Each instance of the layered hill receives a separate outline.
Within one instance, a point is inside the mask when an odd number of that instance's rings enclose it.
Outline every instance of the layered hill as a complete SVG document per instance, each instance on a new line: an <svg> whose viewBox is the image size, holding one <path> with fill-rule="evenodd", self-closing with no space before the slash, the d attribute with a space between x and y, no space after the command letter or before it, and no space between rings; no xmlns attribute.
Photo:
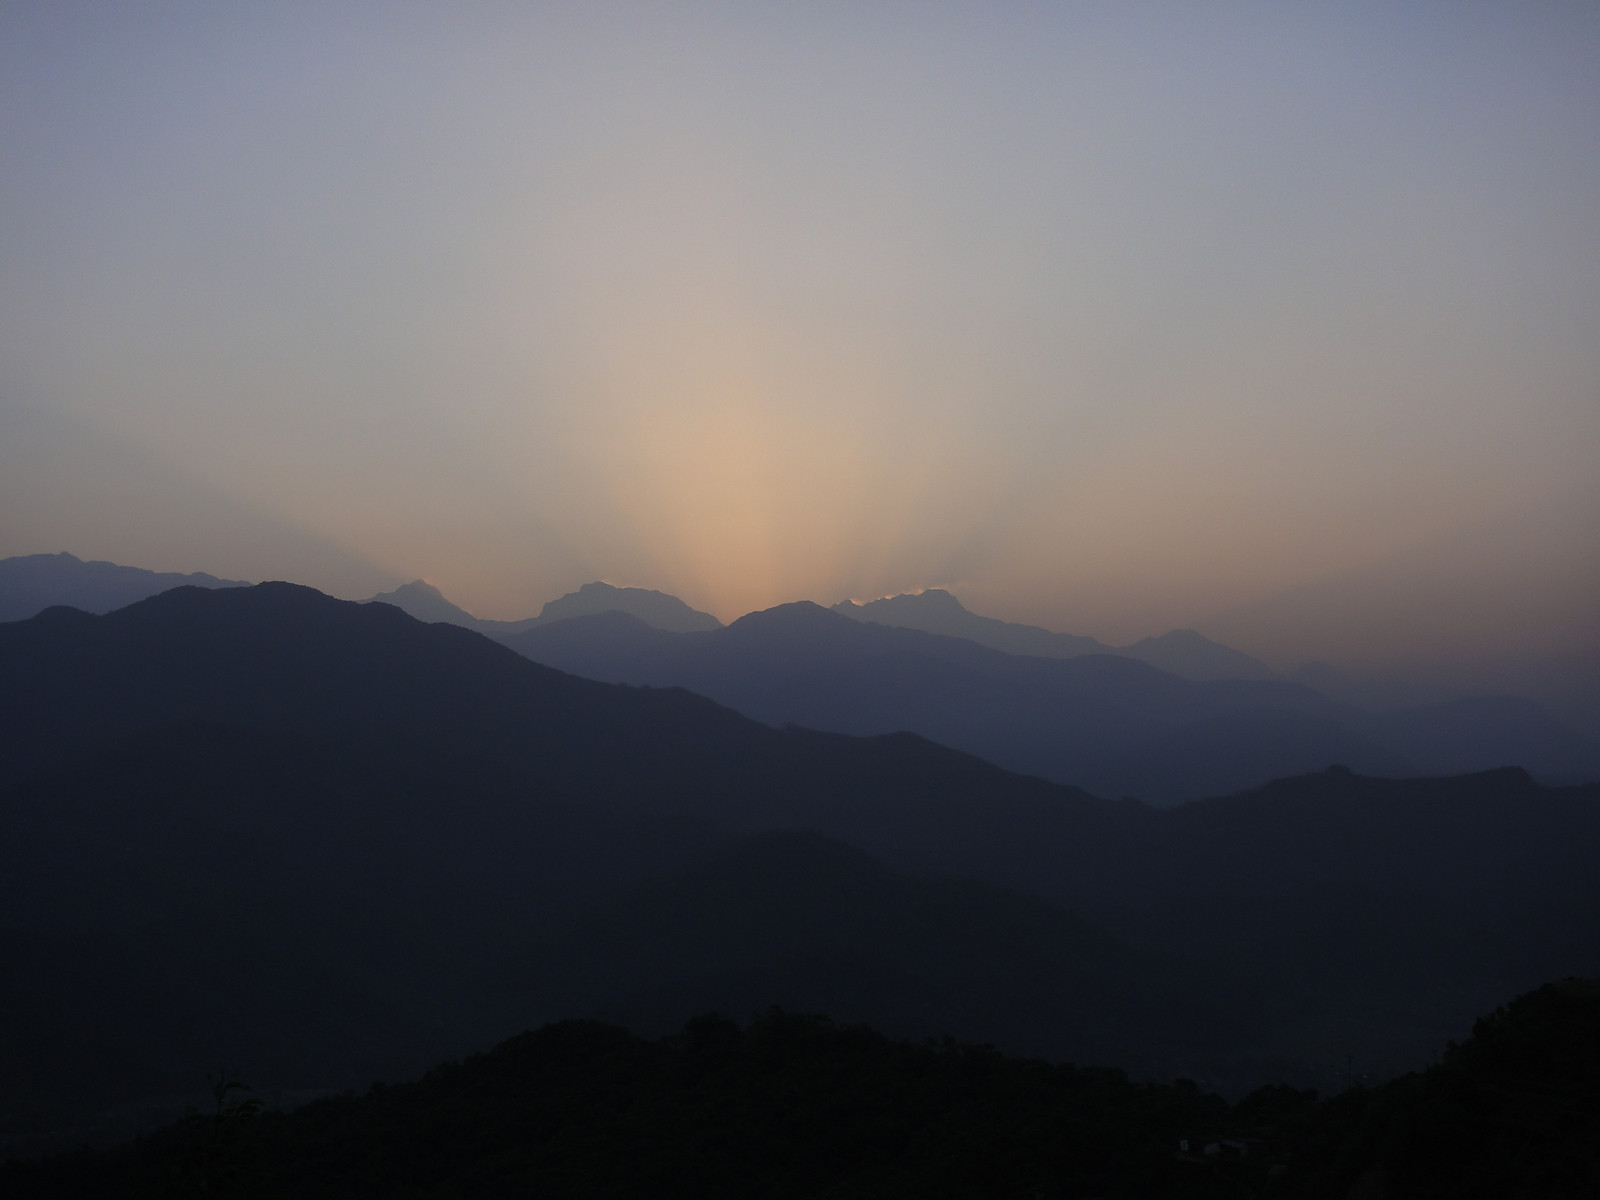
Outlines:
<svg viewBox="0 0 1600 1200"><path fill-rule="evenodd" d="M101 561L85 561L64 553L16 556L0 560L0 622L26 619L51 606L64 605L95 614L106 613L178 586L214 588L249 586L241 581L223 579L201 572L187 574L158 572Z"/></svg>
<svg viewBox="0 0 1600 1200"><path fill-rule="evenodd" d="M546 603L534 622L541 625L578 617L613 612L626 613L657 629L678 633L706 631L722 628L722 622L712 615L694 609L677 597L652 589L614 586L603 582L591 582L568 594Z"/></svg>
<svg viewBox="0 0 1600 1200"><path fill-rule="evenodd" d="M1189 681L1125 657L1102 655L1048 658L1007 654L965 639L849 619L802 602L748 615L724 629L704 634L670 635L618 614L576 619L506 637L504 642L530 658L589 678L640 685L683 686L772 725L794 724L862 736L908 730L1012 769L1114 796L1131 795L1158 805L1229 792L1337 763L1374 775L1457 773L1517 764L1551 780L1600 779L1600 746L1565 728L1532 702L1493 698L1376 715L1337 703L1300 684L1274 680Z"/></svg>
<svg viewBox="0 0 1600 1200"><path fill-rule="evenodd" d="M887 821L929 803L959 809L988 802L1045 818L1066 808L1111 809L1091 797L1019 779L923 742L826 739L771 730L689 693L608 687L540 667L465 629L419 623L390 606L348 604L287 584L221 591L181 588L99 618L61 607L0 628L0 947L7 980L0 1047L9 1110L180 1094L202 1061L268 1062L273 1086L320 1086L407 1069L554 1015L535 992L502 986L532 949L563 933L585 908L657 874L686 865L747 830L815 825L826 808L881 809Z"/></svg>
<svg viewBox="0 0 1600 1200"><path fill-rule="evenodd" d="M545 604L537 616L516 621L500 621L475 617L446 598L439 590L423 580L416 580L368 600L396 606L422 622L454 624L496 638L570 618L613 612L627 613L654 628L672 632L692 632L721 628L721 622L710 614L695 610L678 598L656 590L615 586L601 582L590 583Z"/></svg>
<svg viewBox="0 0 1600 1200"><path fill-rule="evenodd" d="M1410 1066L1480 1011L1545 978L1600 971L1600 789L1545 789L1517 770L1450 780L1387 781L1328 771L1166 813L1015 775L906 733L872 739L766 726L683 690L621 687L563 675L459 627L422 624L389 606L349 604L288 584L236 589L180 588L102 617L58 608L0 628L0 1026L0 1107L7 1137L82 1120L86 1111L179 1100L220 1062L242 1067L265 1089L339 1088L404 1074L551 1018L602 1015L661 1030L695 1009L829 1008L909 1037L960 1034L1018 1051L1201 1078L1230 1089L1269 1079L1323 1080L1356 1057L1372 1073Z"/></svg>
<svg viewBox="0 0 1600 1200"><path fill-rule="evenodd" d="M931 588L918 593L905 593L864 603L847 600L833 606L832 611L856 620L968 639L1009 654L1053 658L1069 658L1093 654L1108 654L1136 659L1183 678L1198 681L1272 678L1273 672L1257 659L1207 638L1193 630L1176 630L1160 636L1147 637L1124 647L1112 647L1093 638L1054 632L1039 627L980 616L969 611L948 590Z"/></svg>
<svg viewBox="0 0 1600 1200"><path fill-rule="evenodd" d="M826 1013L843 1022L1021 1046L1053 1059L1103 1062L1113 1046L1122 1049L1127 1067L1154 1074L1201 1045L1218 1050L1227 1016L1211 991L1215 973L1192 967L1182 955L1136 951L1055 904L969 877L904 874L856 848L816 833L789 831L742 837L693 864L647 882L586 914L561 936L533 948L512 978L554 1011L585 1013L650 1033L669 1033L696 1014L711 1011L757 1014L776 1001L793 1011Z"/></svg>

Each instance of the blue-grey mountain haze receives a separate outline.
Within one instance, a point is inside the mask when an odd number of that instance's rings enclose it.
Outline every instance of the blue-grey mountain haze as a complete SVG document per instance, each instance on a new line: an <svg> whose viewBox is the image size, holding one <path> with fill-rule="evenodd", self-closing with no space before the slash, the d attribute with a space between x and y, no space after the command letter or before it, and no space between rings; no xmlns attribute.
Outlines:
<svg viewBox="0 0 1600 1200"><path fill-rule="evenodd" d="M1120 645L1191 628L1285 672L1308 660L1432 695L1542 688L1593 714L1600 653L1600 240L1600 11L1585 3L824 5L150 4L85 8L22 0L0 9L0 555L56 553L243 579L289 578L357 599L424 577L477 617L515 621L595 578L665 591L722 620L803 597L830 603L948 586L975 612Z"/></svg>
<svg viewBox="0 0 1600 1200"><path fill-rule="evenodd" d="M952 1033L1029 1055L1115 1064L1241 1092L1264 1080L1334 1085L1356 1060L1379 1077L1418 1064L1472 1019L1544 979L1596 972L1600 785L1553 790L1513 767L1459 778L1393 782L1337 768L1162 812L1015 775L906 733L868 739L762 726L687 691L598 684L540 666L473 632L280 582L245 588L179 587L99 617L60 607L0 627L0 975L0 1105L8 1147L31 1131L81 1141L108 1107L130 1120L190 1088L206 1063L243 1062L264 1089L336 1089L405 1076L552 1016L606 1015L645 1029L674 1028L686 1012L818 1008L913 1039ZM1114 656L1032 660L796 604L707 633L666 634L620 612L549 623L517 638L621 621L655 638L807 647L808 627L899 645L946 643L945 658L1004 660L1023 670L1109 672L1172 691L1217 691Z"/></svg>

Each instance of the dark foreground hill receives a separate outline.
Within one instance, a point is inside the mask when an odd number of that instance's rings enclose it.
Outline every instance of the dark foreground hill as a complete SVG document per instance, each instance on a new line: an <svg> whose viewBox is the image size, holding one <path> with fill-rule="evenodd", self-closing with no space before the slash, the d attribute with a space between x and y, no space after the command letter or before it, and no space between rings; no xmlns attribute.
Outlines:
<svg viewBox="0 0 1600 1200"><path fill-rule="evenodd" d="M59 608L0 628L0 1110L4 1137L139 1124L224 1062L274 1093L347 1087L406 1075L556 1017L602 1016L659 1031L700 1010L824 1009L908 1037L958 1035L1018 1053L1122 1065L1156 1078L1185 1074L1231 1092L1271 1079L1324 1085L1353 1071L1379 1077L1414 1065L1478 1013L1547 978L1600 971L1600 789L1545 789L1517 770L1455 779L1391 781L1327 771L1165 813L1014 775L909 735L865 739L767 727L684 691L607 686L541 667L476 634L286 585L224 590L179 589L100 618Z"/></svg>
<svg viewBox="0 0 1600 1200"><path fill-rule="evenodd" d="M222 1081L212 1110L119 1150L0 1168L0 1186L20 1198L92 1195L655 1197L1244 1197L1584 1198L1600 1191L1600 983L1572 980L1540 988L1479 1021L1465 1044L1449 1046L1438 1065L1376 1089L1354 1088L1328 1100L1289 1088L1267 1086L1231 1106L1183 1081L1168 1086L1133 1083L1120 1071L1012 1059L970 1044L899 1044L869 1030L774 1011L745 1027L712 1015L690 1020L677 1035L648 1042L617 1028L583 1021L551 1025L412 1082L324 1100L287 1114L261 1114Z"/></svg>
<svg viewBox="0 0 1600 1200"><path fill-rule="evenodd" d="M816 834L784 831L737 840L701 861L638 887L582 916L561 936L531 949L509 976L519 993L538 996L545 1010L592 1015L647 1033L668 1033L696 1013L718 1010L748 1015L775 1003L880 1028L1026 1047L1042 1057L1099 1062L1120 1047L1118 1062L1144 1074L1160 1074L1181 1056L1221 1045L1229 1010L1217 974L1178 955L1138 952L1054 904L969 878L904 876L857 850Z"/></svg>
<svg viewBox="0 0 1600 1200"><path fill-rule="evenodd" d="M864 735L908 730L1006 767L1107 795L1132 795L1156 805L1217 795L1341 763L1370 775L1455 774L1517 764L1550 781L1600 780L1600 745L1566 729L1534 703L1507 698L1469 700L1394 713L1369 713L1288 681L1239 679L1194 682L1125 657L1088 653L1065 659L1014 655L962 638L853 620L804 602L747 615L722 630L671 634L615 613L570 620L505 637L505 643L538 662L605 682L686 687L764 722Z"/></svg>
<svg viewBox="0 0 1600 1200"><path fill-rule="evenodd" d="M269 1062L272 1086L317 1086L421 1064L555 1015L493 986L526 947L557 934L587 905L703 854L750 828L808 825L807 811L829 805L909 811L926 802L955 809L989 803L1044 815L1068 808L1111 809L1094 798L1018 779L929 745L816 739L773 731L687 693L607 687L544 669L477 635L446 625L422 625L389 606L346 604L288 584L226 591L176 590L101 618L59 608L0 629L0 946L7 988L0 996L0 1100L11 1117L180 1094L197 1060Z"/></svg>

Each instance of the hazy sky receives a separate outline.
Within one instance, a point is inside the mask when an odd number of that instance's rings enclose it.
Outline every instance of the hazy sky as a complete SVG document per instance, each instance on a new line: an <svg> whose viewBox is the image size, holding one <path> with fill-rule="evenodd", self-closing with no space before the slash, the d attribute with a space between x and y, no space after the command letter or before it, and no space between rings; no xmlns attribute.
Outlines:
<svg viewBox="0 0 1600 1200"><path fill-rule="evenodd" d="M10 3L0 6L0 555L60 550L160 569L299 580L355 598L421 575L480 616L517 617L591 578L666 589L727 619L773 603L949 586L978 611L1118 641L1189 625L1280 662L1534 653L1600 643L1600 10L1594 3L1036 4Z"/></svg>

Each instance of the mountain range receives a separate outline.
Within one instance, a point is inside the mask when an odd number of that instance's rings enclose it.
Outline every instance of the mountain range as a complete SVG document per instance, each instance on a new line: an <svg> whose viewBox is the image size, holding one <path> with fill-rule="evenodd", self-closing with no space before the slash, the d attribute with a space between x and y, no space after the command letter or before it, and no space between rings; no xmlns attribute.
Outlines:
<svg viewBox="0 0 1600 1200"><path fill-rule="evenodd" d="M1189 681L1125 657L1107 655L1043 658L1004 653L962 638L854 620L802 602L747 615L722 630L670 635L620 613L578 618L506 636L503 643L539 662L591 678L636 685L685 687L776 727L789 724L858 735L911 731L1014 770L1112 796L1131 795L1158 805L1229 792L1339 763L1374 775L1456 774L1516 763L1553 782L1600 778L1600 746L1560 725L1534 703L1510 698L1485 698L1380 714L1338 703L1300 684L1279 680Z"/></svg>
<svg viewBox="0 0 1600 1200"><path fill-rule="evenodd" d="M976 616L943 589L835 606L831 615L805 602L747 615L731 630L666 593L595 582L546 604L536 618L507 622L475 618L421 579L373 598L428 622L460 625L494 638L537 660L583 676L613 682L688 687L762 721L858 734L909 730L1008 767L1107 795L1132 795L1160 804L1230 791L1338 762L1378 775L1440 774L1519 764L1549 783L1600 779L1600 744L1567 728L1536 704L1513 697L1476 697L1431 704L1388 704L1376 712L1332 669L1307 667L1290 680L1274 679L1261 663L1190 631L1177 631L1116 650L1096 641ZM31 613L46 600L60 599L89 611L106 611L115 596L158 590L182 578L45 554L0 562L0 605ZM1159 668L1165 676L1135 668L1130 658ZM202 576L203 586L239 585Z"/></svg>
<svg viewBox="0 0 1600 1200"><path fill-rule="evenodd" d="M847 600L834 605L832 611L858 621L966 639L1011 655L1053 658L1106 655L1136 659L1188 680L1271 679L1274 674L1266 665L1248 655L1211 640L1193 630L1177 630L1118 648L1093 639L971 614L948 590L928 589L918 593L906 593L863 604ZM421 579L370 599L399 607L420 620L455 624L498 638L577 617L619 612L633 616L652 628L674 633L707 632L723 627L715 616L695 610L676 597L657 591L593 582L546 604L537 617L513 621L479 619L446 599L440 591Z"/></svg>
<svg viewBox="0 0 1600 1200"><path fill-rule="evenodd" d="M1112 647L1092 638L1048 631L1043 628L974 615L945 589L927 589L919 593L905 593L862 604L847 600L833 606L832 611L857 620L967 639L1009 654L1051 658L1068 658L1098 654L1133 658L1189 680L1266 679L1274 676L1269 667L1250 656L1209 639L1194 630L1176 630L1157 637L1148 637L1123 648Z"/></svg>
<svg viewBox="0 0 1600 1200"><path fill-rule="evenodd" d="M1600 787L1544 788L1516 768L1450 779L1386 780L1335 769L1164 811L1014 774L907 733L867 738L766 726L682 689L613 686L545 668L478 634L282 583L231 589L179 588L100 617L59 607L0 628L0 1135L87 1128L88 1112L150 1112L226 1061L266 1090L336 1089L407 1073L556 1017L605 1015L656 1031L710 1008L738 1017L774 1004L875 1023L896 1036L959 1036L1021 1053L1123 1065L1145 1076L1185 1075L1234 1092L1266 1080L1327 1084L1353 1068L1378 1076L1415 1064L1479 1013L1548 978L1600 972ZM1142 664L1093 656L1046 667L1103 666L1194 687ZM874 637L883 631L820 610L802 614Z"/></svg>
<svg viewBox="0 0 1600 1200"><path fill-rule="evenodd" d="M496 638L572 618L610 612L626 613L657 629L672 632L694 632L720 628L722 623L713 615L695 610L676 597L655 590L616 586L594 581L545 604L538 616L509 622L477 618L447 600L439 590L421 579L372 597L367 601L391 604L422 621L455 624Z"/></svg>
<svg viewBox="0 0 1600 1200"><path fill-rule="evenodd" d="M210 588L249 586L241 581L221 579L202 572L187 574L158 572L101 561L83 561L65 552L0 558L0 622L23 620L51 606L64 605L94 614L106 613L178 586L194 586Z"/></svg>
<svg viewBox="0 0 1600 1200"><path fill-rule="evenodd" d="M218 578L206 573L165 573L100 561L85 562L68 553L21 555L0 560L0 622L26 619L52 606L64 606L95 614L103 614L179 586L220 587L250 586L249 582ZM419 579L368 599L397 607L425 623L448 623L495 636L574 617L612 611L626 612L663 631L686 632L721 628L721 622L712 615L695 610L676 597L658 591L593 582L545 604L537 616L511 622L478 618L451 602L436 587Z"/></svg>

